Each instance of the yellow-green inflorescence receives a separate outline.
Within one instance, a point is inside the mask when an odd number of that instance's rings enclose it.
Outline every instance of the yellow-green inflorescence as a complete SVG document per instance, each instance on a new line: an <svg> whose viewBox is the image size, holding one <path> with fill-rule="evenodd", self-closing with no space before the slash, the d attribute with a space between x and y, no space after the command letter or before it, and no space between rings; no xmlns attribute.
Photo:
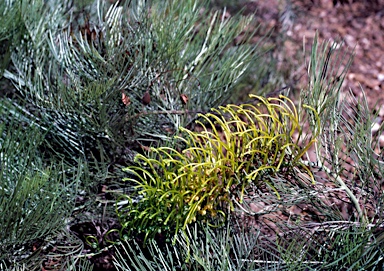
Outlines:
<svg viewBox="0 0 384 271"><path fill-rule="evenodd" d="M186 148L181 151L167 147L151 148L151 158L138 154L135 158L139 166L131 166L124 169L134 177L124 179L134 184L135 190L134 194L122 196L121 200L129 203L119 208L117 212L124 230L142 232L146 238L156 233L167 232L177 232L196 220L203 220L213 225L218 225L224 221L228 212L234 209L232 200L237 200L241 203L244 192L250 185L266 187L280 199L279 191L266 175L270 176L299 166L313 179L311 172L301 161L301 157L305 154L317 137L314 133L309 139L299 141L303 131L298 112L292 101L284 96L277 98L266 98L250 95L258 102L255 104L229 105L212 110L212 113L201 115L198 124L203 128L199 131L193 131L183 128L177 139L183 142ZM311 107L304 105L304 111L317 115Z"/></svg>

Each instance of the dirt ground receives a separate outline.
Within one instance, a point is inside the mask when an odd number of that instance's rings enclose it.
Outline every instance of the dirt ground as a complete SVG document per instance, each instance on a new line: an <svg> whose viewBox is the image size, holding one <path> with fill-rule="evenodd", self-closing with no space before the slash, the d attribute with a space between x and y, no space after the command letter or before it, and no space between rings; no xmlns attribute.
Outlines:
<svg viewBox="0 0 384 271"><path fill-rule="evenodd" d="M365 91L370 109L379 113L378 123L383 122L384 116L384 0L350 0L348 4L339 4L340 0L335 6L332 0L251 0L243 3L244 13L255 13L262 24L272 28L276 31L282 33L286 31L284 43L280 45L282 50L281 69L290 69L292 76L299 75L305 73L305 68L303 54L303 41L305 41L307 53L309 50L317 30L320 41L343 41L343 46L349 51L355 53L355 57L345 82L345 91L351 90L358 98L363 96L362 90ZM289 62L289 67L284 66Z"/></svg>

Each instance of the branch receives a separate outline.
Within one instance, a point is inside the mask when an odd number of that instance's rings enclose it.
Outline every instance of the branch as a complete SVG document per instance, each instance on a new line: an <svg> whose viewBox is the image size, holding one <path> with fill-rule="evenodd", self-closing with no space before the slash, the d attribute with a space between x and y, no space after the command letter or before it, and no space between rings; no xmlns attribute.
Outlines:
<svg viewBox="0 0 384 271"><path fill-rule="evenodd" d="M314 166L318 167L323 170L334 178L336 179L340 186L346 193L347 194L354 205L362 222L362 223L366 224L368 223L365 217L363 212L360 207L358 199L357 199L353 193L341 178L327 167L321 163L320 159L317 163L318 164L308 161L303 161L303 163L307 166Z"/></svg>
<svg viewBox="0 0 384 271"><path fill-rule="evenodd" d="M205 114L209 112L203 111L198 111L180 110L162 110L160 111L144 111L136 114L132 116L128 116L126 117L126 121L130 121L130 120L139 118L143 116L150 115L172 114L180 115L193 114L200 114L198 113Z"/></svg>

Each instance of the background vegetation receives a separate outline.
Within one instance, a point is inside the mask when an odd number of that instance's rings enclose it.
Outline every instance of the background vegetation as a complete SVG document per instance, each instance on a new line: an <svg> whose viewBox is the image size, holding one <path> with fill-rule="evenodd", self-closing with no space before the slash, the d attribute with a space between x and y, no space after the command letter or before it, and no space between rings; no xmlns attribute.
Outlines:
<svg viewBox="0 0 384 271"><path fill-rule="evenodd" d="M0 266L4 270L383 270L383 152L378 139L384 127L372 136L371 129L374 117L366 102L341 89L351 60L351 52L331 43L314 41L311 52L305 52L308 84L298 93L289 94L289 88L280 84L284 77L276 72L272 53L284 33L274 37L256 23L252 16L228 15L225 10L201 1L124 1L113 3L98 1L13 0L0 2L0 50L1 54L0 131ZM249 91L261 96L248 96Z"/></svg>

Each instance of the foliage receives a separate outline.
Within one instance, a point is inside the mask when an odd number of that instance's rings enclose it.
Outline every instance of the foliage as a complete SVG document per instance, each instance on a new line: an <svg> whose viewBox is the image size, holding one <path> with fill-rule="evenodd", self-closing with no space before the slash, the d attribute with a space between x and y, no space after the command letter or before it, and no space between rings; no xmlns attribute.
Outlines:
<svg viewBox="0 0 384 271"><path fill-rule="evenodd" d="M383 163L380 158L383 152L377 144L377 140L371 133L374 117L371 113L364 97L360 100L350 93L343 94L344 99L341 92L342 84L351 61L342 50L338 49L339 43L324 43L321 49L318 48L317 38L315 39L309 64L309 87L301 93L302 99L315 109L320 119L321 127L316 126L317 118L312 119L312 129L315 133L321 128L321 135L315 145L316 160L314 164L328 174L329 180L336 183L347 194L354 206L359 220L366 223L370 221L377 215L382 219L383 202L384 196L380 188L383 181ZM368 210L360 207L375 204L376 205L375 214L368 216ZM318 50L323 52L318 58ZM354 172L350 172L352 167Z"/></svg>
<svg viewBox="0 0 384 271"><path fill-rule="evenodd" d="M372 135L371 130L375 116L371 114L364 96L361 100L357 98L350 92L342 93L342 85L351 61L348 53L340 48L341 44L336 42L319 45L316 37L313 44L310 59L308 63L308 87L301 92L301 100L315 109L317 115L311 115L310 128L313 134L319 132L318 140L314 144L314 159L306 161L312 168L315 180L319 185L311 192L317 194L315 202L310 191L306 192L306 201L316 208L320 214L331 214L319 223L301 223L294 229L294 236L282 236L283 240L293 246L284 253L294 264L290 270L304 269L302 264L304 260L315 260L317 268L329 270L381 270L383 263L382 251L383 225L383 211L384 195L382 189L384 172L381 157L383 153L377 142L378 134ZM351 206L351 210L346 215L344 210L333 210L333 214L329 213L334 198ZM285 224L280 230L287 233L292 233L292 226ZM305 244L299 239L305 236ZM320 118L320 126L316 125Z"/></svg>
<svg viewBox="0 0 384 271"><path fill-rule="evenodd" d="M118 270L201 270L253 270L257 266L256 262L252 261L256 256L257 251L254 249L260 241L258 238L260 232L247 232L237 233L233 232L233 228L228 224L221 230L214 230L206 225L197 224L194 226L187 226L185 234L178 234L174 245L167 244L165 249L161 249L161 244L151 239L145 251L137 243L126 241L119 246L115 261L115 265Z"/></svg>
<svg viewBox="0 0 384 271"><path fill-rule="evenodd" d="M242 203L244 192L252 184L257 187L265 185L280 199L279 192L273 183L273 178L277 176L287 177L293 174L293 168L300 168L313 180L311 172L300 160L316 139L316 134L304 144L302 136L301 120L292 101L285 97L267 99L251 95L257 104L228 105L205 115L201 115L202 120L197 122L202 128L201 133L182 128L183 135L177 138L187 146L181 151L173 148L163 147L151 149L153 159L140 154L136 156L137 165L124 169L134 177L124 179L136 187L135 193L120 198L120 203L124 201L129 202L124 208L121 203L117 211L124 230L131 232L144 232L146 237L157 232L178 231L197 219L212 221L219 224L225 219L227 209L234 210L233 200ZM303 105L304 108L314 113L310 107ZM297 137L293 139L295 132Z"/></svg>
<svg viewBox="0 0 384 271"><path fill-rule="evenodd" d="M0 2L0 224L0 270L21 270L91 270L100 268L96 259L104 254L114 255L114 265L122 270L383 270L384 238L383 228L384 194L382 189L384 176L382 138L384 124L373 134L371 128L376 115L371 113L364 96L359 98L343 90L343 82L351 61L349 53L341 43L319 43L315 38L308 63L308 84L301 90L299 99L294 102L283 96L276 98L255 96L240 106L232 95L243 78L255 80L254 90L261 94L260 86L271 86L281 80L271 66L256 61L265 48L254 42L253 35L258 30L252 17L227 16L226 10L211 11L209 1L106 1L8 0ZM291 1L280 1L281 32L288 27L293 10ZM92 224L95 232L73 232ZM272 42L279 51L284 33ZM141 150L143 145L154 145L145 156ZM118 230L123 238L128 233L128 240L117 241ZM117 225L119 218L123 228L110 228ZM124 175L128 181L117 183ZM234 104L220 107L229 100ZM119 170L130 165L125 173ZM171 235L175 243L167 242ZM115 194L121 195L116 204ZM231 3L235 10L240 5Z"/></svg>
<svg viewBox="0 0 384 271"><path fill-rule="evenodd" d="M288 263L289 270L304 270L308 268L311 270L380 270L380 261L383 262L382 256L383 251L373 235L371 229L357 223L341 221L335 221L327 223L314 223L309 227L304 225L287 227L279 240L279 248L284 261ZM286 234L291 234L290 238L287 238ZM305 236L304 240L301 236Z"/></svg>
<svg viewBox="0 0 384 271"><path fill-rule="evenodd" d="M117 246L117 254L115 258L115 265L118 270L234 270L352 270L380 270L380 260L383 265L382 247L370 242L372 236L369 229L360 227L354 223L347 224L337 222L329 228L324 224L318 224L314 227L308 228L301 226L286 228L280 239L276 241L268 238L258 229L250 227L246 231L238 224L227 224L224 228L214 229L206 225L197 224L187 226L185 233L177 235L175 244L163 244L151 239L145 249L134 241L125 241ZM285 233L293 234L294 238L287 240L283 238Z"/></svg>
<svg viewBox="0 0 384 271"><path fill-rule="evenodd" d="M324 43L320 52L315 38L309 63L309 85L302 92L297 111L303 113L303 104L308 104L311 109L307 111L302 121L309 120L307 134L303 134L304 142L311 142L311 135L318 135L313 143L314 148L305 148L305 155L300 155L298 159L315 182L305 182L299 185L293 183L298 180L308 180L299 171L295 171L294 178L271 177L273 186L267 186L268 190L261 193L251 185L236 197L227 197L224 206L234 206L236 211L232 217L247 221L246 215L255 217L255 223L275 233L275 238L269 239L261 231L259 239L265 241L253 246L252 251L262 251L252 263L257 263L263 270L381 270L384 260L382 256L383 232L383 194L381 189L383 182L382 149L378 143L378 135L371 135L372 118L366 103L355 98L349 94L341 94L341 88L350 60L336 45ZM182 190L177 187L181 178L179 168L187 169L196 174L186 180L207 180L214 179L215 189L225 181L231 181L231 175L219 178L229 168L222 157L236 157L240 165L244 161L230 151L230 146L240 146L227 144L229 136L237 133L222 125L221 110L201 119L202 132L192 132L187 130L182 140L186 147L180 151L167 148L152 149L148 157L138 156L139 166L131 168L131 181L137 184L138 191L131 199L122 198L121 205L128 203L134 209L128 209L142 225L151 225L150 230L159 229L163 230L161 223L150 224L153 213L162 214L161 207L167 207L165 202L179 199L179 194L172 192ZM145 256L140 257L142 264L150 262L152 267L167 263L165 269L172 270L173 266L169 250L162 250L165 255L155 259ZM305 206L302 212L310 212L312 221L306 222L300 217L284 220L281 214L299 206ZM219 270L222 266L211 261L200 260L206 270ZM179 207L172 205L165 217L171 221L172 211L177 212ZM200 214L196 206L195 213L198 220L211 220ZM223 121L233 118L233 112L225 111ZM340 208L340 202L352 207L348 213ZM220 230L212 230L219 239L216 244L226 239L219 234ZM188 248L200 236L185 243L183 248ZM189 250L182 258L183 252L176 254L183 259L190 259ZM265 206L258 212L253 211L252 206ZM195 192L199 192L199 200L204 197L204 188ZM207 164L217 165L220 170L213 171L214 166L202 167ZM274 200L267 194L279 193L281 201L276 195ZM232 182L228 187L234 187L241 191L241 187ZM194 202L190 206L205 204L203 200ZM242 127L233 120L232 127ZM265 176L272 176L276 172L270 171ZM241 239L247 246L252 247L245 239ZM176 180L174 188L169 180ZM128 266L121 265L124 270L130 270ZM218 131L222 134L222 138L217 137ZM195 224L186 224L185 229ZM221 251L222 259L227 255ZM192 158L199 158L202 162L196 161ZM213 255L203 251L203 255ZM240 205L241 195L244 199ZM138 225L126 223L133 227ZM125 262L120 260L118 266ZM378 134L382 133L383 125ZM267 165L277 165L272 162ZM206 175L207 171L214 173ZM157 208L151 209L151 204ZM259 102L264 100L258 97ZM239 211L242 215L236 216ZM150 240L149 247L153 246ZM146 200L152 196L152 200ZM180 266L180 262L174 265ZM229 267L224 269L233 270Z"/></svg>
<svg viewBox="0 0 384 271"><path fill-rule="evenodd" d="M2 230L0 234L0 260L6 260L18 263L22 263L24 246L37 240L48 241L59 232L64 225L63 217L68 217L72 211L77 189L78 179L81 175L81 168L68 169L59 165L46 164L41 158L38 151L44 136L35 128L31 125L20 126L17 122L0 123L0 224ZM2 114L6 113L1 109Z"/></svg>
<svg viewBox="0 0 384 271"><path fill-rule="evenodd" d="M99 187L99 182L104 184L114 179L121 179L122 173L111 165L118 168L132 161L135 148L150 141L156 144L173 136L180 126L189 126L199 113L222 103L232 95L234 88L247 73L250 65L255 63L261 51L259 44L249 44L254 28L252 17L235 16L227 18L224 11L210 12L207 1L120 1L114 4L109 1L51 1L38 0L16 1L0 1L0 54L1 87L0 100L3 135L2 148L9 144L8 153L1 151L2 159L8 161L7 167L0 166L4 173L0 185L3 189L1 200L1 221L7 241L1 240L1 249L10 253L4 265L9 267L9 261L18 261L13 255L20 245L35 241L50 242L51 235L66 236L67 229L63 230L64 224L78 223L77 213L89 211L89 206L100 206L99 198L93 194ZM32 246L27 245L18 252L26 259L19 263L14 262L13 267L23 266L32 271L41 261L40 249L31 255L25 250ZM82 250L71 236L67 238L63 245L66 257ZM93 210L87 215L97 220L98 210ZM150 94L150 101L144 104L142 98L145 93ZM14 211L27 204L28 206L12 215ZM12 224L11 217L18 223Z"/></svg>
<svg viewBox="0 0 384 271"><path fill-rule="evenodd" d="M0 18L0 78L2 78L4 69L8 68L10 61L10 57L13 46L19 41L21 32L20 30L21 26L20 13L20 8L21 4L20 1L4 1L0 5L0 14L3 14Z"/></svg>
<svg viewBox="0 0 384 271"><path fill-rule="evenodd" d="M289 240L284 240L284 236L276 241L266 238L260 230L252 227L238 231L241 225L228 224L218 230L198 223L192 226L187 226L186 231L177 235L175 244L162 244L152 239L149 242L148 246L144 249L134 241L125 241L117 246L117 254L115 260L115 265L118 270L232 270L363 270L380 270L378 259L382 261L382 247L370 246L371 235L368 229L359 227L355 224L336 224L330 228L321 224L312 229L301 227L286 229L286 233L293 234L295 238Z"/></svg>
<svg viewBox="0 0 384 271"><path fill-rule="evenodd" d="M103 157L113 160L117 153L123 153L128 161L131 157L129 150L135 146L137 140L142 141L167 140L181 126L186 126L195 118L197 113L218 105L230 97L234 87L246 72L248 67L258 56L258 46L247 43L253 33L245 29L253 22L250 17L225 18L223 11L210 14L200 1L151 1L128 1L124 3L108 4L104 1L95 1L89 5L75 4L71 1L49 1L35 0L30 10L26 8L28 1L20 7L13 3L7 8L20 9L21 23L25 29L24 34L11 55L11 67L5 71L4 76L12 81L23 102L28 102L30 106L26 109L30 119L43 129L49 129L47 145L60 157ZM151 100L143 107L142 98L146 92ZM241 33L244 38L235 40Z"/></svg>

